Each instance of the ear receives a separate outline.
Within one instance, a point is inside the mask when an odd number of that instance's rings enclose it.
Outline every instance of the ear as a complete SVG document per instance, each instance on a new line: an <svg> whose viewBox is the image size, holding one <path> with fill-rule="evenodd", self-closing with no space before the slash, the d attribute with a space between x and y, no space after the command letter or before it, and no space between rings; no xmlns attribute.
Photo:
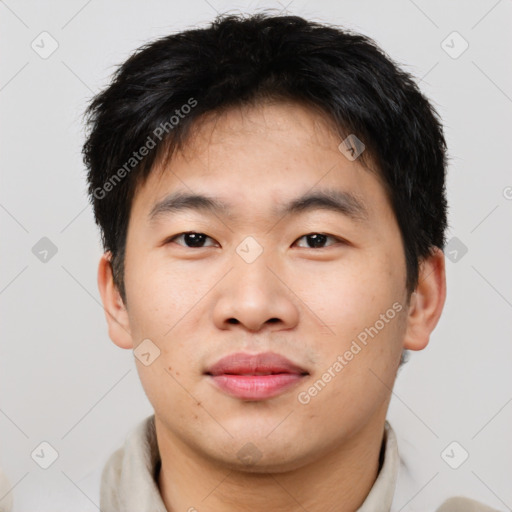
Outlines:
<svg viewBox="0 0 512 512"><path fill-rule="evenodd" d="M111 264L111 253L107 252L102 255L99 263L98 272L98 285L107 321L109 336L114 343L121 348L129 349L133 348L133 345L127 310L125 306L118 290L114 283L113 274Z"/></svg>
<svg viewBox="0 0 512 512"><path fill-rule="evenodd" d="M427 346L431 333L436 326L441 315L444 306L446 293L445 257L443 251L436 247L434 253L421 262L419 270L419 279L416 289L411 295L407 321L407 328L404 340L404 349L413 350L422 350Z"/></svg>

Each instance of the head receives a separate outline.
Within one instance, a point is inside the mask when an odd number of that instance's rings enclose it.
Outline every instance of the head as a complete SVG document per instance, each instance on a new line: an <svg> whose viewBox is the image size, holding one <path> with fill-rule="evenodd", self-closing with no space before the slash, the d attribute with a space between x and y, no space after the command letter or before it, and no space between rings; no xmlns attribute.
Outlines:
<svg viewBox="0 0 512 512"><path fill-rule="evenodd" d="M237 465L237 450L249 441L261 448L263 467L293 468L351 437L372 419L384 419L392 386L404 351L424 349L440 316L445 296L444 255L446 220L445 175L446 147L438 115L410 77L367 37L295 17L258 14L249 17L223 16L207 27L170 35L142 47L116 71L111 84L94 98L87 112L90 131L84 149L90 195L105 251L97 277L112 340L120 347L134 349L149 339L154 360L148 366L136 359L141 381L158 418L177 439L212 458ZM300 384L268 400L249 400L230 397L213 386L206 370L221 357L240 350L247 353L276 352L296 362L307 374ZM293 407L295 412L282 430L266 435ZM212 404L208 415L197 403ZM222 418L222 426L211 418Z"/></svg>

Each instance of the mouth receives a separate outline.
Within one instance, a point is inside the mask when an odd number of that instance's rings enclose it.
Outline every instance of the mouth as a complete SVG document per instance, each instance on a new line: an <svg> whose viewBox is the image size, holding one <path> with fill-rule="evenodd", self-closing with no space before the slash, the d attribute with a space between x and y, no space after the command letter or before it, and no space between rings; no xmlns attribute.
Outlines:
<svg viewBox="0 0 512 512"><path fill-rule="evenodd" d="M232 354L221 359L204 373L219 391L239 399L254 401L265 400L279 395L295 386L309 375L308 371L293 363L288 359L278 354L269 352L254 355L243 353Z"/></svg>

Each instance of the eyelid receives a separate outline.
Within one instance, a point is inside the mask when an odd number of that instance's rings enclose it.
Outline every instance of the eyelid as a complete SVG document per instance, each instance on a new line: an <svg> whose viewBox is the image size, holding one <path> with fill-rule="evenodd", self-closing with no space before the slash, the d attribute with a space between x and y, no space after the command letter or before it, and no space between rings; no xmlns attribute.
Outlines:
<svg viewBox="0 0 512 512"><path fill-rule="evenodd" d="M350 243L346 240L341 237L327 233L313 231L300 236L293 243L294 245L300 240L308 236L313 235L322 235L344 245L350 245ZM187 234L196 234L205 235L207 239L216 240L203 232L195 231L186 231L174 235L164 240L164 245L174 241L175 239ZM302 247L300 248L316 251L323 249L329 249L327 248L337 245L332 243L330 246L317 248L311 247ZM198 248L190 247L177 243L179 246L190 249L201 249L213 246L209 246L197 247Z"/></svg>
<svg viewBox="0 0 512 512"><path fill-rule="evenodd" d="M196 234L205 235L207 239L214 240L213 238L206 234L202 232L196 231L185 231L187 232L182 232L172 236L165 239L164 244L165 245L174 241L175 239L188 234ZM178 245L187 249L202 249L207 247L211 247L213 246L197 247L199 248L189 247L185 246L187 245L177 244Z"/></svg>
<svg viewBox="0 0 512 512"><path fill-rule="evenodd" d="M332 239L339 243L347 245L349 244L349 242L342 238L338 236L332 235L328 233L318 232L310 232L299 237L294 243L294 244L299 240L300 240L305 237L312 235L322 235ZM332 244L326 247L317 248L307 247L303 247L303 249L307 249L311 250L318 251L322 249L327 249L336 245L337 244Z"/></svg>

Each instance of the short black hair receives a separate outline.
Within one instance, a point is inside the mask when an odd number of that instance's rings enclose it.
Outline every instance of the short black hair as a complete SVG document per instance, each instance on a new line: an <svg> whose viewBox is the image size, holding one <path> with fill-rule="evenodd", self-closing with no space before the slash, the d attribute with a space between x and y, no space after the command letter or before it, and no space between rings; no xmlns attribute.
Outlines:
<svg viewBox="0 0 512 512"><path fill-rule="evenodd" d="M439 115L408 73L403 70L369 37L334 26L290 15L276 15L261 12L250 15L221 14L205 28L195 28L166 36L142 46L116 70L109 85L93 98L85 113L85 121L89 131L82 151L87 170L88 190L105 251L110 251L114 281L125 304L124 263L129 214L135 192L158 162L166 162L176 150L184 146L191 128L206 113L218 113L231 107L258 103L268 99L291 100L321 110L334 124L342 137L355 135L366 147L360 158L363 165L373 162L372 168L383 184L397 220L405 250L407 277L405 284L409 297L418 284L419 264L437 247L443 250L446 242L447 208L445 185L446 145Z"/></svg>

